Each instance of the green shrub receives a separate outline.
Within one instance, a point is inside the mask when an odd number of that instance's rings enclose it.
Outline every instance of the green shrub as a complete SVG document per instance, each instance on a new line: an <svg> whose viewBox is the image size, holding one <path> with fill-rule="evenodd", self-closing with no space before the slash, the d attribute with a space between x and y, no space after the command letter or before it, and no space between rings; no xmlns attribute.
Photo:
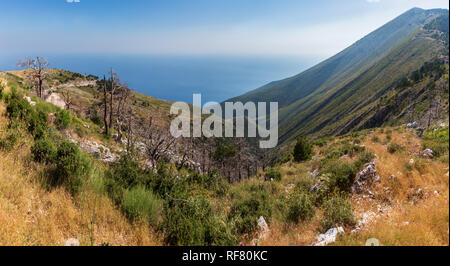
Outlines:
<svg viewBox="0 0 450 266"><path fill-rule="evenodd" d="M287 220L297 224L297 223L309 220L315 215L315 210L314 201L308 193L303 192L301 193L293 193L288 200L287 206L288 204Z"/></svg>
<svg viewBox="0 0 450 266"><path fill-rule="evenodd" d="M56 148L53 142L47 138L42 138L37 140L36 140L34 144L31 148L31 152L33 156L33 159L37 162L44 163L48 164L54 162L56 154Z"/></svg>
<svg viewBox="0 0 450 266"><path fill-rule="evenodd" d="M294 153L293 153L295 162L298 162L310 160L312 156L312 147L311 145L306 138L302 136L297 139L297 142L294 148Z"/></svg>
<svg viewBox="0 0 450 266"><path fill-rule="evenodd" d="M48 129L48 119L47 115L43 112L39 111L37 112L33 111L29 113L28 122L28 132L32 134L36 140L37 139L44 137L47 133Z"/></svg>
<svg viewBox="0 0 450 266"><path fill-rule="evenodd" d="M393 142L389 144L387 148L388 152L392 154L397 152L398 151L399 151L403 148L400 145L394 142Z"/></svg>
<svg viewBox="0 0 450 266"><path fill-rule="evenodd" d="M215 212L211 204L204 197L197 197L186 199L171 199L164 210L164 219L160 227L164 234L164 239L167 245L186 246L228 246L237 244L237 239L233 234L230 228L222 217Z"/></svg>
<svg viewBox="0 0 450 266"><path fill-rule="evenodd" d="M4 138L0 139L0 149L7 151L11 151L18 142L20 137L16 130L9 130L7 134Z"/></svg>
<svg viewBox="0 0 450 266"><path fill-rule="evenodd" d="M273 168L270 168L266 171L265 176L265 180L268 181L272 180L272 179L276 181L281 181L282 177L282 173L278 170Z"/></svg>
<svg viewBox="0 0 450 266"><path fill-rule="evenodd" d="M373 143L374 142L376 143L380 142L380 138L378 136L374 135L371 139Z"/></svg>
<svg viewBox="0 0 450 266"><path fill-rule="evenodd" d="M123 154L118 161L113 164L112 169L112 175L116 182L121 186L126 189L128 189L134 186L141 184L145 184L145 173L137 159L133 155L129 154Z"/></svg>
<svg viewBox="0 0 450 266"><path fill-rule="evenodd" d="M449 152L449 128L447 127L443 127L445 128L441 128L434 130L430 131L426 131L423 137L423 149L432 149L435 157L448 156Z"/></svg>
<svg viewBox="0 0 450 266"><path fill-rule="evenodd" d="M389 134L387 134L386 137L386 141L388 141L388 142L392 140L392 136Z"/></svg>
<svg viewBox="0 0 450 266"><path fill-rule="evenodd" d="M346 199L341 195L336 195L324 202L323 210L324 209L323 217L321 222L323 231L326 231L331 228L338 226L342 226L353 225L355 224L355 220L352 207L350 203L346 201Z"/></svg>
<svg viewBox="0 0 450 266"><path fill-rule="evenodd" d="M375 157L375 156L376 155L369 151L365 151L361 152L357 159L354 163L354 164L357 169L361 169L360 168L367 163L371 162Z"/></svg>
<svg viewBox="0 0 450 266"><path fill-rule="evenodd" d="M142 186L137 186L129 190L125 190L123 197L122 207L125 213L129 219L134 220L140 218L144 219L149 222L152 226L156 226L158 224L162 209L163 204L162 200L158 199L152 192L147 190Z"/></svg>
<svg viewBox="0 0 450 266"><path fill-rule="evenodd" d="M404 164L406 170L408 171L412 171L413 169L413 165L411 163L407 162Z"/></svg>
<svg viewBox="0 0 450 266"><path fill-rule="evenodd" d="M89 173L91 168L90 166L90 162L80 151L78 147L75 143L64 141L59 146L57 150L55 161L56 161L56 167L55 171L53 175L52 184L55 185L66 185L70 190L74 194L78 193L83 181L83 177L86 177Z"/></svg>
<svg viewBox="0 0 450 266"><path fill-rule="evenodd" d="M68 110L61 110L56 114L56 118L55 122L56 126L60 129L64 129L68 128L68 127L72 121L72 117Z"/></svg>
<svg viewBox="0 0 450 266"><path fill-rule="evenodd" d="M17 94L13 94L9 100L6 110L9 118L12 119L17 119L26 121L28 118L31 112L33 112L32 108L26 100L18 98L19 97Z"/></svg>
<svg viewBox="0 0 450 266"><path fill-rule="evenodd" d="M329 192L333 192L336 188L342 191L348 191L353 183L356 175L357 170L354 165L340 162L340 161L333 161L323 173L327 173L331 176L328 181L328 186Z"/></svg>
<svg viewBox="0 0 450 266"><path fill-rule="evenodd" d="M205 184L205 188L213 191L217 194L215 195L222 197L226 195L229 190L230 186L226 179L225 179L221 176L217 170L213 170L208 176L206 176Z"/></svg>
<svg viewBox="0 0 450 266"><path fill-rule="evenodd" d="M269 195L264 186L256 186L251 188L253 191L250 192L250 196L247 198L235 201L231 207L228 217L230 221L234 222L235 226L235 232L240 235L247 233L254 233L257 229L257 220L262 216L269 222L272 216L272 209L271 200L269 199Z"/></svg>

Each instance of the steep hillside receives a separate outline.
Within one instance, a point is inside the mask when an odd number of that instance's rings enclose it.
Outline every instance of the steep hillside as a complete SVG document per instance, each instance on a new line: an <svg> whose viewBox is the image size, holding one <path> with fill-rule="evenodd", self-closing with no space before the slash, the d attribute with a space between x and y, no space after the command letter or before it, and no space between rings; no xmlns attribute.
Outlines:
<svg viewBox="0 0 450 266"><path fill-rule="evenodd" d="M284 80L271 83L261 88L236 98L229 101L278 101L280 108L280 142L293 141L299 134L334 135L341 134L353 129L370 125L365 123L369 116L374 112L373 107L377 105L377 100L393 88L403 78L422 67L424 63L437 59L448 60L448 36L448 31L442 23L448 15L448 10L424 10L416 8L405 13L357 42L340 53L312 68L296 76Z"/></svg>

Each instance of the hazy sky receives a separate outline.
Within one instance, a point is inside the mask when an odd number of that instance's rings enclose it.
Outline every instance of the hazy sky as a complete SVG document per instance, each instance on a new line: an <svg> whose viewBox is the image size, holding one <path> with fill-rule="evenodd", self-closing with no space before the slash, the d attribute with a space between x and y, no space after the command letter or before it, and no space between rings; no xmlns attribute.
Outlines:
<svg viewBox="0 0 450 266"><path fill-rule="evenodd" d="M312 1L294 0L160 0L156 1L128 0L82 0L78 2L70 0L1 0L0 29L0 54L28 53L137 53L247 55L310 55L324 57L329 56L341 50L412 7L431 8L449 8L448 0L316 0Z"/></svg>

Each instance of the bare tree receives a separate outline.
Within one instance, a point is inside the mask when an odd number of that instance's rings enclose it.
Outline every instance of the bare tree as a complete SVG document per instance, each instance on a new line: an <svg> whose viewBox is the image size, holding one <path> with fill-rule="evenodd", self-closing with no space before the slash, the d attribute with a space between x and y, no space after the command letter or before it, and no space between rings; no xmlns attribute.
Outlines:
<svg viewBox="0 0 450 266"><path fill-rule="evenodd" d="M112 127L113 123L113 113L114 107L113 109L114 103L114 95L117 87L120 86L120 80L118 75L111 67L110 74L110 81L111 85L110 90L110 108L109 125L109 129Z"/></svg>
<svg viewBox="0 0 450 266"><path fill-rule="evenodd" d="M108 105L107 101L108 97L107 90L107 84L106 77L104 76L102 88L103 90L103 96L104 94L103 102L104 112L103 117L105 130L105 134L108 135L109 133L108 117Z"/></svg>
<svg viewBox="0 0 450 266"><path fill-rule="evenodd" d="M24 67L30 70L29 71L27 74L27 78L34 86L38 97L42 98L43 84L44 80L48 77L47 69L49 65L48 61L43 57L37 57L34 59L28 58L24 61L20 61L17 65L19 67Z"/></svg>
<svg viewBox="0 0 450 266"><path fill-rule="evenodd" d="M66 110L70 110L72 103L72 97L69 91L61 91L61 93L63 97L65 104L65 108Z"/></svg>
<svg viewBox="0 0 450 266"><path fill-rule="evenodd" d="M162 129L153 125L153 118L154 117L150 116L147 127L143 127L143 131L141 135L144 137L143 143L145 144L146 154L151 161L154 166L166 156L171 150L175 144L176 140L169 132L166 132Z"/></svg>
<svg viewBox="0 0 450 266"><path fill-rule="evenodd" d="M125 122L126 117L125 119L126 114L132 112L131 107L129 100L130 98L131 92L127 85L120 85L118 88L117 100L116 109L116 125L118 133L117 141L120 142L122 138L123 133L122 132L122 126L123 126Z"/></svg>

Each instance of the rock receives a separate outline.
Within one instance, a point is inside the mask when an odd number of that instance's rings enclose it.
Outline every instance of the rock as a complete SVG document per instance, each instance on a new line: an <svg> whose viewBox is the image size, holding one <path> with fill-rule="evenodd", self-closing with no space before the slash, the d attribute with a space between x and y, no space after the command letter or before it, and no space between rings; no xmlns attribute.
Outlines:
<svg viewBox="0 0 450 266"><path fill-rule="evenodd" d="M410 123L409 122L406 126L409 128L415 129L418 128L418 124L415 120L414 122Z"/></svg>
<svg viewBox="0 0 450 266"><path fill-rule="evenodd" d="M338 235L338 234L343 233L345 232L343 228L341 227L337 227L339 228L334 228L330 229L324 234L320 234L317 239L317 242L313 245L316 246L325 246L327 245L335 242Z"/></svg>
<svg viewBox="0 0 450 266"><path fill-rule="evenodd" d="M379 182L381 181L380 177L377 174L377 172L375 168L375 163L374 161L365 165L363 170L358 173L355 179L357 179L356 180L352 186L352 192L358 194L369 191L366 189L364 189L374 183Z"/></svg>
<svg viewBox="0 0 450 266"><path fill-rule="evenodd" d="M45 101L53 104L61 108L61 109L65 109L65 105L66 106L64 101L59 94L55 93L51 93L44 97L44 99Z"/></svg>
<svg viewBox="0 0 450 266"><path fill-rule="evenodd" d="M423 156L428 158L432 158L434 157L434 153L433 150L429 149L425 149L423 152Z"/></svg>
<svg viewBox="0 0 450 266"><path fill-rule="evenodd" d="M318 176L319 175L319 171L316 169L315 170L311 172L311 171L308 172L312 178L314 178Z"/></svg>
<svg viewBox="0 0 450 266"><path fill-rule="evenodd" d="M24 97L28 103L32 106L35 106L36 104L36 102L32 101L30 97L26 96L27 97Z"/></svg>
<svg viewBox="0 0 450 266"><path fill-rule="evenodd" d="M65 246L80 246L80 243L78 239L74 238L70 238L66 240Z"/></svg>
<svg viewBox="0 0 450 266"><path fill-rule="evenodd" d="M269 231L270 231L268 226L263 216L261 216L258 220L258 225L260 232L260 238L264 238Z"/></svg>
<svg viewBox="0 0 450 266"><path fill-rule="evenodd" d="M410 165L414 165L415 162L414 159L410 159L409 163Z"/></svg>

